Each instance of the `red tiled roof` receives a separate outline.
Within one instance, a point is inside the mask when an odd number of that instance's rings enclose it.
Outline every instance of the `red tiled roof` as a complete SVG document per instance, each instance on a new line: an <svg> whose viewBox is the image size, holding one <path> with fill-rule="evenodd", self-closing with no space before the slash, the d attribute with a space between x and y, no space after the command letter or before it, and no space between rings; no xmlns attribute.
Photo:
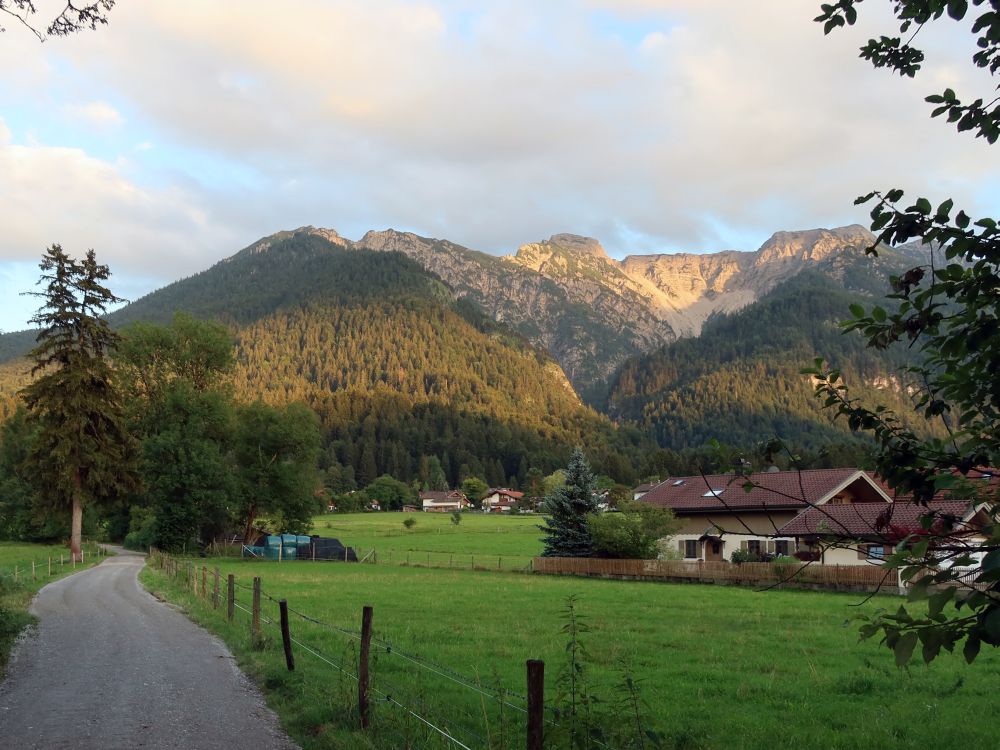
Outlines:
<svg viewBox="0 0 1000 750"><path fill-rule="evenodd" d="M872 500L885 500L871 484L869 476L856 468L771 472L757 472L746 477L734 474L676 477L660 483L640 498L642 502L679 511L716 511L756 509L767 510L783 508L800 508L823 502L853 478L863 483ZM748 479L756 486L747 493L742 486Z"/></svg>
<svg viewBox="0 0 1000 750"><path fill-rule="evenodd" d="M920 518L933 511L935 517L952 520L949 527L962 518L968 504L958 501L933 502L926 507L910 502L897 501L892 503L874 502L833 505L827 504L807 509L779 530L777 534L785 536L820 535L844 536L854 538L869 536L883 536L895 529L910 532L921 528Z"/></svg>

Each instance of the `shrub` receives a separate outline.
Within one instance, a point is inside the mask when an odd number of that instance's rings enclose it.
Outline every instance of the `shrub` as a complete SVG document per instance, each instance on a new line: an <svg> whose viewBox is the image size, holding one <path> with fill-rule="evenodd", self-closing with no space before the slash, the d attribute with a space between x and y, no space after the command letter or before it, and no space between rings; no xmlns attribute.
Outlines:
<svg viewBox="0 0 1000 750"><path fill-rule="evenodd" d="M409 517L402 522L405 528L409 530L413 528L416 524L416 518Z"/></svg>
<svg viewBox="0 0 1000 750"><path fill-rule="evenodd" d="M738 564L754 562L761 562L758 553L748 549L736 549L731 554L730 558L732 563Z"/></svg>

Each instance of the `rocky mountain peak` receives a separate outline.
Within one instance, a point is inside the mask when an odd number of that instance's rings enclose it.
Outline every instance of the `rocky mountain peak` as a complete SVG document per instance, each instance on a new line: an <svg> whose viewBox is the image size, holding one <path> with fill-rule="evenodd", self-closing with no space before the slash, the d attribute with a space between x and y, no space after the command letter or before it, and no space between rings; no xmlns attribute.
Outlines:
<svg viewBox="0 0 1000 750"><path fill-rule="evenodd" d="M374 251L387 252L395 251L411 254L416 247L421 247L429 244L428 240L410 232L403 232L390 228L382 231L370 230L357 242L357 246Z"/></svg>
<svg viewBox="0 0 1000 750"><path fill-rule="evenodd" d="M757 251L756 266L791 260L802 261L820 261L850 248L867 246L874 240L874 236L858 224L832 230L820 229L801 231L780 231L773 234Z"/></svg>
<svg viewBox="0 0 1000 750"><path fill-rule="evenodd" d="M569 233L559 233L551 236L548 241L541 243L542 244L554 245L571 252L577 254L606 258L607 256L605 249L597 239Z"/></svg>

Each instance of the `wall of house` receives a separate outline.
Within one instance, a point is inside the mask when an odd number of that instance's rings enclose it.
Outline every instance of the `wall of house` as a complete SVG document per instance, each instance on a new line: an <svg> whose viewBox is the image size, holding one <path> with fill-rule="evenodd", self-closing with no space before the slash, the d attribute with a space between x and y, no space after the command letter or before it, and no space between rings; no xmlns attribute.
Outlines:
<svg viewBox="0 0 1000 750"><path fill-rule="evenodd" d="M751 533L763 536L773 535L777 529L789 522L798 514L794 511L778 511L772 512L748 511L743 513L679 513L678 517L683 523L680 533L701 535L712 532L713 525L733 534L744 534Z"/></svg>
<svg viewBox="0 0 1000 750"><path fill-rule="evenodd" d="M852 546L845 548L828 548L824 550L822 560L823 564L834 565L871 565L867 558L858 559L857 546Z"/></svg>

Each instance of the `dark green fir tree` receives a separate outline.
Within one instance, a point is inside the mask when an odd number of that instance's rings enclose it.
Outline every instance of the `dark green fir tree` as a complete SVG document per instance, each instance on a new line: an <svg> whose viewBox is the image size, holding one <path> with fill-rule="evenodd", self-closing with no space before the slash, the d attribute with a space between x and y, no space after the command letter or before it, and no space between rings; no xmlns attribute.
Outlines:
<svg viewBox="0 0 1000 750"><path fill-rule="evenodd" d="M594 496L595 478L581 448L577 447L573 452L566 472L565 485L558 487L545 497L543 509L548 515L543 526L538 526L545 533L543 556L558 557L589 557L594 555L593 542L587 524L587 516L598 511Z"/></svg>

